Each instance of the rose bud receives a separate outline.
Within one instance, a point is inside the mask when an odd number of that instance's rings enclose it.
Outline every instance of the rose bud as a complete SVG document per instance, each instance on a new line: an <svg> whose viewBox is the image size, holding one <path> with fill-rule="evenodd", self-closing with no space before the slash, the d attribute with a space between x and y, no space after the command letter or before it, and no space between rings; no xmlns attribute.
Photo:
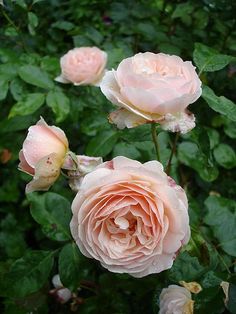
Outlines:
<svg viewBox="0 0 236 314"><path fill-rule="evenodd" d="M193 308L194 302L191 298L191 293L186 289L177 285L171 285L167 287L169 288L163 288L159 298L160 302L160 309L159 314L175 313L178 314L193 314Z"/></svg>
<svg viewBox="0 0 236 314"><path fill-rule="evenodd" d="M165 129L174 132L186 133L195 126L195 118L186 108L198 99L202 93L201 82L191 62L187 61L184 62L180 57L161 53L156 54L149 52L135 54L133 57L124 59L118 66L117 70L107 71L102 80L100 87L104 95L113 103L118 106L119 109L111 113L109 119L110 122L116 124L118 128L131 128L146 123L157 122Z"/></svg>
<svg viewBox="0 0 236 314"><path fill-rule="evenodd" d="M82 253L89 258L93 258L101 262L102 266L115 273L127 273L138 278L154 273L158 273L171 267L175 258L181 247L189 241L190 233L187 198L183 189L179 186L164 173L162 165L157 161L151 161L143 163L120 156L98 166L83 179L79 190L72 204L73 215L70 225L72 235Z"/></svg>
<svg viewBox="0 0 236 314"><path fill-rule="evenodd" d="M26 186L26 193L37 191L45 191L49 189L52 184L56 181L60 174L60 170L68 150L68 141L63 131L59 128L54 126L49 126L42 117L35 125L30 127L28 131L28 135L23 143L23 147L19 154L20 162L18 166L20 170L33 176L33 180Z"/></svg>
<svg viewBox="0 0 236 314"><path fill-rule="evenodd" d="M96 47L82 47L80 48L75 48L68 51L65 55L61 57L60 61L61 71L61 75L56 78L55 80L62 83L72 83L75 85L98 85L100 81L104 74L105 68L107 61L107 54L103 51Z"/></svg>
<svg viewBox="0 0 236 314"><path fill-rule="evenodd" d="M63 284L61 282L59 274L55 275L54 276L52 279L52 282L54 286L56 289L50 291L50 293L54 295L60 303L64 304L65 303L69 300L71 299L72 295L71 291L67 288L64 288Z"/></svg>

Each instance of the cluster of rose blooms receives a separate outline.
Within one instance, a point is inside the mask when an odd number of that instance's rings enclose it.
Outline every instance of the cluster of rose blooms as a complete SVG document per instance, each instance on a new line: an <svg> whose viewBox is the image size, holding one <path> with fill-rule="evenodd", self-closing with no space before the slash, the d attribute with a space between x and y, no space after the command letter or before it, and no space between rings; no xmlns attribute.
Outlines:
<svg viewBox="0 0 236 314"><path fill-rule="evenodd" d="M34 177L26 188L26 192L46 190L56 181L62 171L67 173L70 187L77 192L72 205L72 219L70 225L72 235L81 252L86 256L100 261L102 266L115 273L127 273L138 278L154 273L158 273L171 267L182 246L188 243L190 234L187 197L183 189L165 173L162 164L155 160L144 163L121 156L116 157L112 160L104 162L99 158L77 155L70 151L66 135L60 128L49 125L41 118L36 125L30 127L19 156L20 160L19 169ZM186 133L196 125L194 115L187 110L187 106L197 100L201 94L201 82L191 62L184 62L181 58L160 53L139 53L129 58L123 59L116 70L106 71L107 54L96 47L84 47L71 50L61 58L61 75L55 79L62 83L72 83L76 85L93 85L100 86L102 93L119 108L109 115L109 122L116 124L118 128L131 128L146 123L158 123L163 129L175 132ZM192 313L193 304L189 288L172 285L162 291L160 298L160 313Z"/></svg>

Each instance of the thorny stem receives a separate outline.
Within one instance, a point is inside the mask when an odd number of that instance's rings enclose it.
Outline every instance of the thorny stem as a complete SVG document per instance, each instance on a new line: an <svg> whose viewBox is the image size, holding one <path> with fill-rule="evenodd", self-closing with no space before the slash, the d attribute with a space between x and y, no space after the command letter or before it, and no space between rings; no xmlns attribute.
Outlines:
<svg viewBox="0 0 236 314"><path fill-rule="evenodd" d="M179 136L179 133L176 133L174 141L171 152L168 163L166 168L166 172L168 176L170 174L171 166L172 159L174 155L176 152L176 148Z"/></svg>
<svg viewBox="0 0 236 314"><path fill-rule="evenodd" d="M152 139L154 144L156 155L158 161L160 161L160 155L158 141L157 136L156 123L152 123L151 126Z"/></svg>

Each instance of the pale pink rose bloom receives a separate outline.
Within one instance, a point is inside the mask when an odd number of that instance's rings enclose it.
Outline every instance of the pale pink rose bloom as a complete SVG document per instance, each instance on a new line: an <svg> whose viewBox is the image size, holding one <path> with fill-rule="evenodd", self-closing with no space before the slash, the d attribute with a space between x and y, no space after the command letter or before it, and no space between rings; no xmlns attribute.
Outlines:
<svg viewBox="0 0 236 314"><path fill-rule="evenodd" d="M187 61L184 62L180 57L161 53L157 54L149 52L135 54L133 57L124 59L119 65L117 70L107 71L102 80L100 87L105 96L113 103L117 105L120 109L110 115L110 120L121 128L127 127L130 128L140 124L151 122L160 122L164 126L166 119L169 124L169 115L172 114L172 125L165 128L172 131L178 129L182 133L183 117L189 118L184 127L184 134L187 125L190 130L194 125L194 121L190 122L190 118L194 119L193 115L184 115L186 109L188 105L196 101L202 93L201 82L191 62ZM175 119L175 125L173 128L173 120ZM127 118L127 110L129 113L129 118Z"/></svg>
<svg viewBox="0 0 236 314"><path fill-rule="evenodd" d="M26 186L26 191L27 193L40 190L48 190L50 187L56 180L60 174L60 169L64 161L64 159L68 150L68 141L63 131L59 128L54 126L50 126L41 118L36 125L29 127L28 134L23 144L23 147L19 154L20 163L19 164L19 169L33 176L33 180Z"/></svg>
<svg viewBox="0 0 236 314"><path fill-rule="evenodd" d="M56 78L55 80L62 83L72 83L75 85L99 85L99 83L104 74L107 61L107 54L103 51L96 47L83 47L79 48L75 48L68 51L65 55L61 57L60 61L61 71L61 75Z"/></svg>
<svg viewBox="0 0 236 314"><path fill-rule="evenodd" d="M165 174L162 165L156 161L150 161L143 164L134 160L119 156L98 166L95 170L85 176L78 192L72 204L73 216L70 225L72 235L82 253L86 256L100 261L102 266L113 272L120 273L128 273L135 277L142 277L154 273L158 273L171 267L181 247L189 241L190 234L187 197L183 189Z"/></svg>
<svg viewBox="0 0 236 314"><path fill-rule="evenodd" d="M160 309L159 314L193 314L193 306L194 302L191 298L191 294L186 288L178 286L179 285L171 285L167 287L169 288L163 288L159 298L160 302Z"/></svg>

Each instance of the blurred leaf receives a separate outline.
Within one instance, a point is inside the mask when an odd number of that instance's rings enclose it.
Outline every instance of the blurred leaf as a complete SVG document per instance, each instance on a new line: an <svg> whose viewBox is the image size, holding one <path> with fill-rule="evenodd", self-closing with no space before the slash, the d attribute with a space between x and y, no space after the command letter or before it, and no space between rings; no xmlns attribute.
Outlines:
<svg viewBox="0 0 236 314"><path fill-rule="evenodd" d="M28 251L23 257L15 261L12 265L8 273L6 273L0 283L0 294L3 296L16 297L23 297L39 290L45 283L49 275L53 265L54 257L53 258L54 252L46 251Z"/></svg>
<svg viewBox="0 0 236 314"><path fill-rule="evenodd" d="M218 174L218 170L214 165L202 151L198 148L197 144L190 142L183 142L179 144L178 149L178 159L184 164L196 170L199 174L202 179L209 182L213 181L217 178Z"/></svg>
<svg viewBox="0 0 236 314"><path fill-rule="evenodd" d="M214 156L218 164L227 169L231 169L235 167L236 165L236 154L235 152L229 145L221 143L214 149Z"/></svg>
<svg viewBox="0 0 236 314"><path fill-rule="evenodd" d="M224 132L231 138L236 139L236 122L228 121L227 121L224 128Z"/></svg>
<svg viewBox="0 0 236 314"><path fill-rule="evenodd" d="M42 226L42 230L46 236L53 240L60 241L65 241L71 238L70 232L69 225L71 218L71 208L69 201L65 198L56 193L48 192L39 196L37 193L31 193L27 195L28 198L31 204L31 209L30 207L32 217Z"/></svg>
<svg viewBox="0 0 236 314"><path fill-rule="evenodd" d="M36 14L32 12L28 12L28 27L30 34L34 36L35 34L35 29L38 25L38 18Z"/></svg>
<svg viewBox="0 0 236 314"><path fill-rule="evenodd" d="M206 224L211 226L215 237L218 239L220 247L228 254L232 256L236 256L236 203L232 200L216 196L209 196L205 202L208 212L204 219L204 221Z"/></svg>
<svg viewBox="0 0 236 314"><path fill-rule="evenodd" d="M141 155L137 148L133 145L135 144L129 144L124 142L120 142L115 145L113 151L113 157L120 156L124 156L133 159L139 159Z"/></svg>
<svg viewBox="0 0 236 314"><path fill-rule="evenodd" d="M227 306L227 307L230 312L230 313L235 314L236 314L236 285L235 285L231 283L229 284L228 297L229 299L226 306Z"/></svg>
<svg viewBox="0 0 236 314"><path fill-rule="evenodd" d="M83 263L83 262L85 258L84 257L80 252L76 244L77 243L70 243L66 245L62 248L62 249L59 256L59 272L60 278L64 286L68 288L72 291L76 291L79 286L82 279L84 279L85 269Z"/></svg>
<svg viewBox="0 0 236 314"><path fill-rule="evenodd" d="M76 26L72 23L67 21L58 21L56 22L51 25L52 27L67 31L69 31L75 27Z"/></svg>
<svg viewBox="0 0 236 314"><path fill-rule="evenodd" d="M195 43L195 49L193 55L193 59L199 70L199 73L205 72L209 71L209 72L213 71L217 71L223 68L231 62L235 60L235 58L231 56L218 53L217 51L200 43Z"/></svg>
<svg viewBox="0 0 236 314"><path fill-rule="evenodd" d="M90 156L99 156L103 157L109 154L112 150L118 139L118 135L116 131L111 130L109 131L104 131L100 133L92 139L89 142L86 149L86 154Z"/></svg>
<svg viewBox="0 0 236 314"><path fill-rule="evenodd" d="M13 97L16 101L19 101L22 97L22 96L24 93L24 87L25 83L20 79L18 78L16 78L12 80L10 84L10 90Z"/></svg>
<svg viewBox="0 0 236 314"><path fill-rule="evenodd" d="M62 121L66 118L70 111L70 101L68 97L62 92L56 91L50 91L47 96L46 99L47 105L51 108L54 113L56 117L56 122L58 123Z"/></svg>
<svg viewBox="0 0 236 314"><path fill-rule="evenodd" d="M46 72L45 72L38 67L36 66L30 65L21 66L18 72L21 79L30 84L46 89L51 89L54 87L54 83L53 82Z"/></svg>
<svg viewBox="0 0 236 314"><path fill-rule="evenodd" d="M214 91L207 86L203 86L203 91L202 96L206 102L207 102L210 107L210 108L219 113L226 116L229 120L236 121L236 105L230 100L223 96L218 97L218 96L215 95Z"/></svg>
<svg viewBox="0 0 236 314"><path fill-rule="evenodd" d="M45 98L44 94L40 93L35 93L31 94L28 94L24 97L14 105L13 106L9 114L9 118L19 115L23 116L24 115L28 115L33 113L40 108L43 104L45 100Z"/></svg>
<svg viewBox="0 0 236 314"><path fill-rule="evenodd" d="M202 277L202 276L205 272L204 266L200 265L200 264L197 258L198 257L193 257L188 254L187 252L183 252L178 256L169 272L169 276L170 280L177 282L183 280L187 282L193 281L197 281L198 278Z"/></svg>
<svg viewBox="0 0 236 314"><path fill-rule="evenodd" d="M0 101L6 98L8 90L8 81L5 81L1 79L1 76L0 78Z"/></svg>

